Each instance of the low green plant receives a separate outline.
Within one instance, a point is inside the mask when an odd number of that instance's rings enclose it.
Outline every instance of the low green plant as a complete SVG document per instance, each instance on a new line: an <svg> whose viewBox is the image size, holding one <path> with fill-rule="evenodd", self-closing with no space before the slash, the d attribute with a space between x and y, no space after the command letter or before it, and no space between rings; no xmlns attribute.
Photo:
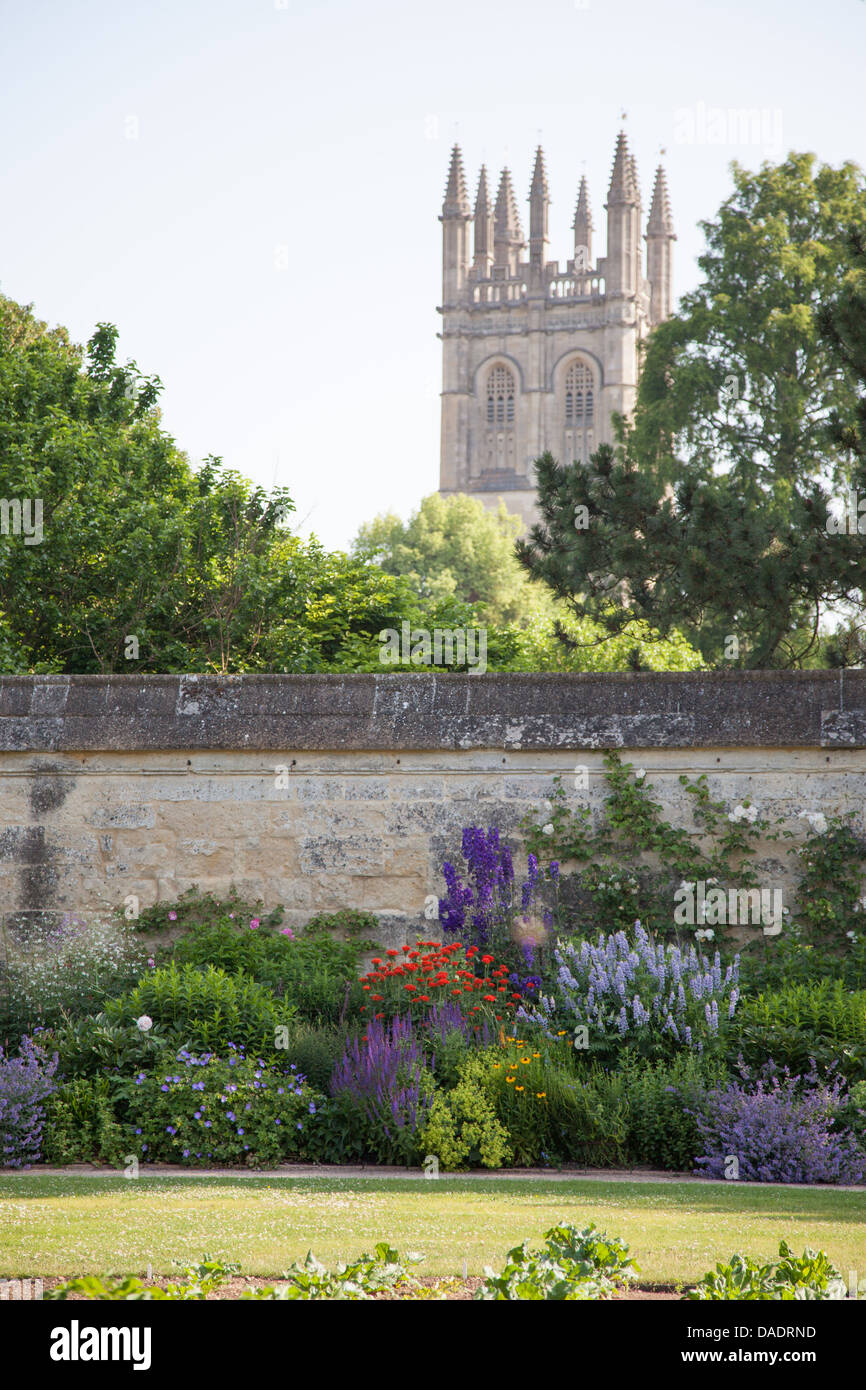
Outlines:
<svg viewBox="0 0 866 1390"><path fill-rule="evenodd" d="M284 1284L246 1291L240 1297L249 1300L295 1301L302 1300L362 1301L384 1291L402 1287L408 1288L414 1283L397 1250L384 1240L375 1246L373 1255L364 1254L351 1263L338 1265L335 1270L329 1270L309 1251L303 1262L294 1262L281 1276ZM417 1263L420 1256L409 1256L411 1263Z"/></svg>
<svg viewBox="0 0 866 1390"><path fill-rule="evenodd" d="M194 965L172 962L168 967L154 970L142 979L132 991L106 1004L104 1012L109 1021L127 1027L138 1026L138 1019L146 1017L191 1050L203 1051L224 1049L230 1043L252 1049L272 1049L276 1046L277 1030L290 1024L296 1012L293 1006L276 998L270 990L240 971L232 974L211 965L201 970Z"/></svg>
<svg viewBox="0 0 866 1390"><path fill-rule="evenodd" d="M78 1078L60 1085L45 1103L45 1127L43 1135L42 1154L44 1163L61 1165L73 1163L99 1162L109 1164L119 1164L129 1151L123 1128L115 1116L111 1087L108 1078L100 1076L92 1078Z"/></svg>
<svg viewBox="0 0 866 1390"><path fill-rule="evenodd" d="M239 924L222 919L219 923L198 926L177 941L174 958L178 964L206 968L209 964L231 972L242 971L291 1005L300 1017L311 1023L335 1024L348 1017L357 1016L363 997L358 977L362 957L366 949L375 949L373 942L338 940L324 933L310 938L288 935L287 929L271 931L260 925L252 930L246 922Z"/></svg>
<svg viewBox="0 0 866 1390"><path fill-rule="evenodd" d="M422 1154L435 1156L444 1170L453 1170L480 1165L490 1168L500 1168L508 1165L514 1156L507 1129L497 1120L495 1105L488 1092L486 1081L487 1067L483 1058L469 1054L461 1066L457 1084L448 1092L437 1091L432 1100L425 1124L418 1140Z"/></svg>
<svg viewBox="0 0 866 1390"><path fill-rule="evenodd" d="M545 1244L540 1250L530 1250L528 1240L508 1252L505 1265L499 1274L485 1266L485 1281L473 1297L478 1301L585 1301L611 1297L639 1273L639 1268L629 1256L628 1247L621 1239L609 1236L591 1224L581 1230L569 1225L553 1227L545 1233Z"/></svg>
<svg viewBox="0 0 866 1390"><path fill-rule="evenodd" d="M179 1052L176 1061L159 1070L134 1077L127 1117L128 1150L146 1162L166 1162L194 1166L230 1164L265 1167L305 1154L307 1130L313 1125L320 1099L293 1066L267 1065L262 1058L230 1047L222 1057Z"/></svg>
<svg viewBox="0 0 866 1390"><path fill-rule="evenodd" d="M739 1301L773 1300L790 1301L836 1300L847 1298L847 1290L843 1279L823 1251L816 1252L808 1248L798 1258L783 1239L779 1247L779 1262L762 1263L738 1252L725 1264L720 1262L693 1288L684 1295L686 1299L700 1301L734 1300Z"/></svg>
<svg viewBox="0 0 866 1390"><path fill-rule="evenodd" d="M355 938L369 937L379 930L379 920L375 913L353 909L342 909L336 912L317 914L309 920L303 929L303 936L309 937L326 933Z"/></svg>
<svg viewBox="0 0 866 1390"><path fill-rule="evenodd" d="M204 1254L200 1264L184 1268L182 1280L168 1284L165 1288L155 1285L146 1285L139 1277L128 1275L116 1282L106 1282L106 1278L90 1275L67 1281L43 1293L46 1300L64 1301L72 1295L91 1301L201 1301L238 1271L240 1265L227 1263Z"/></svg>
<svg viewBox="0 0 866 1390"><path fill-rule="evenodd" d="M624 1103L627 1119L627 1161L680 1172L693 1170L695 1158L702 1151L699 1132L692 1111L704 1092L727 1082L727 1069L722 1059L683 1053L668 1062L646 1064L626 1055L618 1072L603 1078L609 1088L618 1090Z"/></svg>
<svg viewBox="0 0 866 1390"><path fill-rule="evenodd" d="M812 1058L820 1070L836 1070L851 1081L866 1080L866 991L848 992L841 980L824 979L807 983L789 984L775 992L744 999L728 1035L728 1060L733 1063L741 1056L749 1066L758 1066L771 1059L780 1067L789 1067L794 1074L808 1072Z"/></svg>
<svg viewBox="0 0 866 1390"><path fill-rule="evenodd" d="M186 930L199 926L213 925L223 920L242 922L246 925L250 920L258 919L267 927L280 926L285 910L279 905L266 914L261 901L252 901L241 897L233 886L224 899L207 892L202 894L195 885L175 900L162 900L142 910L132 924L138 932L152 934L169 931ZM124 920L124 909L118 909L116 916L119 922Z"/></svg>

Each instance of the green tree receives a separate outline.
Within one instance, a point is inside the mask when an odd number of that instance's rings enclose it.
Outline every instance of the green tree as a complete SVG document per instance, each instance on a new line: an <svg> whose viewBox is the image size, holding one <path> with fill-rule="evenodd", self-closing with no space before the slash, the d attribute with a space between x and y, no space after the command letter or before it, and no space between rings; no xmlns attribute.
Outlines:
<svg viewBox="0 0 866 1390"><path fill-rule="evenodd" d="M541 523L516 550L528 573L545 580L579 618L591 618L616 635L640 619L664 638L679 629L709 662L760 667L812 665L820 658L820 622L827 609L858 601L866 576L856 538L827 534L831 498L839 496L852 478L853 455L846 435L856 416L859 389L850 363L831 349L819 328L818 311L835 293L852 264L850 230L866 228L866 189L861 171L851 163L834 170L807 154L792 154L784 163L751 173L733 165L734 190L714 221L702 224L709 247L700 260L704 281L648 340L633 423L618 422L618 448L600 447L586 468L561 468L549 454L538 462Z"/></svg>
<svg viewBox="0 0 866 1390"><path fill-rule="evenodd" d="M527 621L537 608L550 600L541 587L530 583L514 556L514 543L522 524L519 517L508 514L501 501L497 512L487 511L480 499L463 493L445 497L435 493L425 498L406 524L393 514L382 515L361 527L351 549L354 556L377 564L385 573L404 576L418 595L439 602L454 599L473 606L480 621L496 625Z"/></svg>

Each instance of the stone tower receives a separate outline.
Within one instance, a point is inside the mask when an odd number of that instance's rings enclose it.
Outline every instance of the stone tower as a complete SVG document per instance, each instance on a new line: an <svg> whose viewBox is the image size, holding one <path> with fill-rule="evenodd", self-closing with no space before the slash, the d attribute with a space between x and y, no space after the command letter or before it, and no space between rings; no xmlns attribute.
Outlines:
<svg viewBox="0 0 866 1390"><path fill-rule="evenodd" d="M664 171L658 168L646 230L646 270L641 245L642 207L636 165L622 131L617 140L608 194L606 255L593 262L593 225L586 179L581 180L573 222L573 255L563 269L548 257L549 190L542 149L536 152L529 196L529 239L525 241L509 169L502 170L494 204L485 167L481 167L474 207L470 204L460 148L453 148L441 218L443 229L443 362L440 493L475 493L492 509L502 500L529 525L537 518L533 460L547 449L561 462L585 461L599 443L612 440L611 413L629 414L636 398L639 342L671 312L673 226Z"/></svg>

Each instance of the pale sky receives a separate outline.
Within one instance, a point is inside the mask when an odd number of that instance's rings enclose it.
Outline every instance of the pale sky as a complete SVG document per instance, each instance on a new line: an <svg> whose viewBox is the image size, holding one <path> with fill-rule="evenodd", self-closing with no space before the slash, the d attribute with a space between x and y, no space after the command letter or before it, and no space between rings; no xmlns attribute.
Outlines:
<svg viewBox="0 0 866 1390"><path fill-rule="evenodd" d="M572 250L569 231L580 174L586 172L596 227L594 252L604 253L604 201L621 111L637 161L645 205L662 146L676 227L675 293L694 286L702 240L698 225L730 194L730 160L752 167L793 150L813 150L824 162L866 161L863 72L866 41L865 0L741 0L710 4L695 0L440 0L427 6L382 0L0 0L3 82L0 91L0 289L84 343L100 320L118 325L121 357L162 378L164 425L195 462L211 452L262 484L289 486L305 533L314 529L329 546L347 546L360 523L389 508L404 516L438 485L440 359L441 211L450 144L460 139L473 200L479 164L486 160L494 183L508 161L528 232L528 191L535 144L544 143L551 191L551 257L564 262ZM736 122L712 109L762 111L766 140L744 144Z"/></svg>

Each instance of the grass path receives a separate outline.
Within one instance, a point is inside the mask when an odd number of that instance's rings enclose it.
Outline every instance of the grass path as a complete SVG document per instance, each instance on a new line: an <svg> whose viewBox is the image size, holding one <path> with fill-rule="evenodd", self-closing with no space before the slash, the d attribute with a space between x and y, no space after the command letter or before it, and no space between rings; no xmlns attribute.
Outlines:
<svg viewBox="0 0 866 1390"><path fill-rule="evenodd" d="M465 1258L469 1275L480 1274L485 1264L499 1264L507 1248L562 1221L582 1225L589 1220L626 1240L641 1269L641 1282L691 1281L736 1250L775 1257L781 1237L799 1251L806 1245L824 1249L846 1278L850 1269L866 1276L866 1191L679 1183L527 1180L405 1179L366 1177L308 1179L273 1175L213 1178L52 1176L30 1174L18 1176L0 1175L0 1278L116 1272L172 1274L175 1260L192 1261L205 1252L239 1262L245 1274L274 1276L310 1248L326 1263L353 1257L387 1237L401 1252L418 1251L426 1256L419 1272L442 1275L460 1273Z"/></svg>

